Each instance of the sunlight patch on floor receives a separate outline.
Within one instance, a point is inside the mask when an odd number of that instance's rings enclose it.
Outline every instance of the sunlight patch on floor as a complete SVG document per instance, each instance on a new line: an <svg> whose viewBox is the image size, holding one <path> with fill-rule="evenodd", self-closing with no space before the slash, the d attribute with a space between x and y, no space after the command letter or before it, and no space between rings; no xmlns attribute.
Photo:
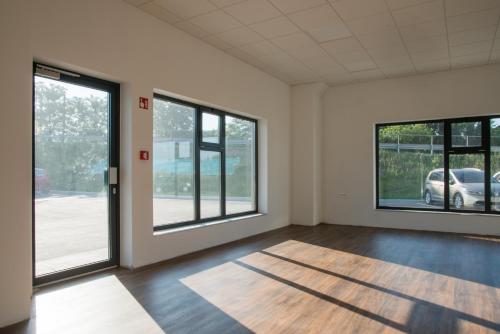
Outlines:
<svg viewBox="0 0 500 334"><path fill-rule="evenodd" d="M293 240L289 240L264 250L183 278L181 282L199 295L254 332L286 333L301 332L319 333L335 331L340 333L363 332L391 333L400 332L411 332L425 325L426 314L442 313L442 321L461 333L475 333L477 329L489 331L495 328L500 315L483 312L478 303L498 303L499 289L486 285L407 266ZM430 326L442 326L442 324L426 324Z"/></svg>
<svg viewBox="0 0 500 334"><path fill-rule="evenodd" d="M34 297L35 309L34 325L37 334L70 333L101 333L112 334L117 333L163 334L164 332L115 276L108 276L80 284L40 294Z"/></svg>
<svg viewBox="0 0 500 334"><path fill-rule="evenodd" d="M293 240L290 240L264 250L264 251L323 269L384 288L445 307L491 321L495 320L492 314L481 314L481 308L474 307L479 303L489 302L493 303L497 302L500 295L500 289L487 285L408 266L389 262L373 258ZM424 282L425 289L422 288Z"/></svg>

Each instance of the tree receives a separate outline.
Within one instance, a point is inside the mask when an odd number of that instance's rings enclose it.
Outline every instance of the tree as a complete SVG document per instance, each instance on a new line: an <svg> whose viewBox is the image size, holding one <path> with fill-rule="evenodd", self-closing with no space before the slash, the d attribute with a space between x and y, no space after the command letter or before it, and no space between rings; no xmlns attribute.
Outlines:
<svg viewBox="0 0 500 334"><path fill-rule="evenodd" d="M52 190L67 191L79 191L98 192L103 190L104 182L104 169L107 168L108 154L108 99L91 95L83 97L69 95L64 86L58 83L48 83L42 80L37 80L35 87L35 167L47 170Z"/></svg>

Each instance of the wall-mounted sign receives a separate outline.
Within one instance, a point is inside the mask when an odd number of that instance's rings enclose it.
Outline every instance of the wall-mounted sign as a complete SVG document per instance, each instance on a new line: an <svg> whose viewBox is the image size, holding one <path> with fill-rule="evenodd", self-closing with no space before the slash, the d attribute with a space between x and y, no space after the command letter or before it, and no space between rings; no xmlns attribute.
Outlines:
<svg viewBox="0 0 500 334"><path fill-rule="evenodd" d="M139 102L139 108L142 109L148 110L149 108L149 99L145 97L140 97Z"/></svg>

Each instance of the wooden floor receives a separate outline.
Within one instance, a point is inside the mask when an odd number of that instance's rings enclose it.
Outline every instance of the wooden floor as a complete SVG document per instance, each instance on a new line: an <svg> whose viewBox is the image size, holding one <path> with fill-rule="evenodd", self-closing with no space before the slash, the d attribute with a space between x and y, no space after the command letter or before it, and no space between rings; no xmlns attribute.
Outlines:
<svg viewBox="0 0 500 334"><path fill-rule="evenodd" d="M35 295L32 320L3 330L7 333L191 333L452 333L500 333L500 239L476 236L343 226L322 224L316 227L291 226L134 271L118 270L43 289Z"/></svg>

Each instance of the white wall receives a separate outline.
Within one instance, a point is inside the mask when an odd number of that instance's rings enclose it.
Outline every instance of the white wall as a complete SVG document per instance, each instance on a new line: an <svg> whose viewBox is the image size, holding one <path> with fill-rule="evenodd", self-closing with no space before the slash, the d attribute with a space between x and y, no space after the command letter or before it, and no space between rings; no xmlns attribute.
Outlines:
<svg viewBox="0 0 500 334"><path fill-rule="evenodd" d="M0 326L22 320L29 314L31 291L31 147L31 74L32 60L30 56L28 22L24 15L28 7L26 1L2 1L0 7L0 102L0 153L1 157L0 172Z"/></svg>
<svg viewBox="0 0 500 334"><path fill-rule="evenodd" d="M291 92L291 132L292 144L291 185L292 189L291 198L291 223L302 225L315 225L321 222L321 205L322 187L321 183L322 155L322 131L323 95L327 88L325 84L317 83L293 86Z"/></svg>
<svg viewBox="0 0 500 334"><path fill-rule="evenodd" d="M208 247L288 225L289 221L289 165L290 93L288 85L118 0L30 0L22 9L24 1L0 1L2 60L2 92L9 96L3 99L0 125L2 162L1 187L2 218L0 228L0 264L2 271L0 278L0 327L27 317L31 290L30 176L31 158L31 69L33 59L79 71L121 83L121 193L122 265L137 267ZM138 151L143 148L152 151L152 113L137 108L139 95L152 97L153 89L158 89L235 112L254 116L261 120L260 139L260 197L265 216L176 233L153 236L152 205L152 173L151 162L138 161ZM13 158L3 159L9 153Z"/></svg>
<svg viewBox="0 0 500 334"><path fill-rule="evenodd" d="M323 170L323 220L330 223L459 232L500 235L500 217L443 213L427 213L384 211L374 209L374 123L493 114L500 114L500 65L488 66L395 79L377 81L360 84L330 88L325 95L324 103L323 152L324 163Z"/></svg>

